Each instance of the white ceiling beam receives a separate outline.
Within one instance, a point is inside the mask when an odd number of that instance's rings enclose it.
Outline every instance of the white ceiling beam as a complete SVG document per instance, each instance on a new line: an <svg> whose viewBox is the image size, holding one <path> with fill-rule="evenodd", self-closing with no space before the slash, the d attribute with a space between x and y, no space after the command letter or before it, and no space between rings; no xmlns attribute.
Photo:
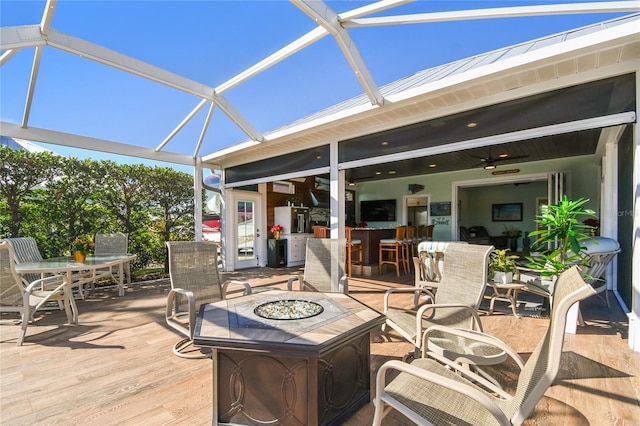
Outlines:
<svg viewBox="0 0 640 426"><path fill-rule="evenodd" d="M48 0L44 10L40 25L40 29L42 34L46 36L51 26L51 23L56 6L58 0Z"/></svg>
<svg viewBox="0 0 640 426"><path fill-rule="evenodd" d="M372 14L399 6L404 4L411 3L416 0L383 0L378 2L355 9L339 14L340 21L353 19Z"/></svg>
<svg viewBox="0 0 640 426"><path fill-rule="evenodd" d="M94 151L128 156L164 162L193 166L195 159L188 155L168 152L165 151L157 152L153 149L101 139L33 127L23 128L17 124L5 122L0 122L0 133L4 136L38 142L47 143Z"/></svg>
<svg viewBox="0 0 640 426"><path fill-rule="evenodd" d="M216 100L214 89L205 85L117 52L76 37L51 29L46 41L49 46L114 68L196 96L214 101Z"/></svg>
<svg viewBox="0 0 640 426"><path fill-rule="evenodd" d="M43 47L44 46L37 46L35 49L34 55L28 88L25 103L25 107L23 113L22 123L22 127L27 127L34 94L39 70Z"/></svg>
<svg viewBox="0 0 640 426"><path fill-rule="evenodd" d="M250 138L258 141L262 141L262 135L221 95L217 95L213 88L141 61L79 38L51 29L47 38L40 34L39 27L35 26L37 36L30 27L29 36L29 46L38 46L46 44L57 49L70 53L155 82L216 103L225 114ZM24 43L24 34L13 27L14 31L9 31L10 40L8 40L7 47ZM5 40L3 39L0 46L5 49ZM3 31L0 36L5 36Z"/></svg>
<svg viewBox="0 0 640 426"><path fill-rule="evenodd" d="M199 103L183 120L160 144L155 150L158 151L162 150L167 143L196 115L209 100L203 99Z"/></svg>
<svg viewBox="0 0 640 426"><path fill-rule="evenodd" d="M266 58L239 74L225 82L215 88L216 94L221 94L242 83L299 51L324 37L328 34L327 30L321 27L318 27Z"/></svg>
<svg viewBox="0 0 640 426"><path fill-rule="evenodd" d="M215 103L211 103L210 107L208 112L197 144L192 157L196 158L198 155L203 142L215 109Z"/></svg>
<svg viewBox="0 0 640 426"><path fill-rule="evenodd" d="M43 48L45 46L36 46L34 56L25 104L25 107L23 112L22 127L27 127L34 95L39 71ZM41 36L46 37L50 29L50 24L54 13L57 0L48 0L44 10L40 25L40 30Z"/></svg>
<svg viewBox="0 0 640 426"><path fill-rule="evenodd" d="M323 2L319 1L297 0L291 0L296 6L315 21L319 25L324 28L334 36L340 48L363 88L372 105L384 105L384 99L367 66L360 54L355 44L348 33L341 25L338 18L338 15Z"/></svg>
<svg viewBox="0 0 640 426"><path fill-rule="evenodd" d="M2 54L1 56L0 54L0 66L4 65L7 61L17 53L20 49L10 49Z"/></svg>
<svg viewBox="0 0 640 426"><path fill-rule="evenodd" d="M46 44L46 40L41 33L39 25L29 25L26 26L0 27L0 50L6 50L26 48L38 46L42 46Z"/></svg>
<svg viewBox="0 0 640 426"><path fill-rule="evenodd" d="M380 17L368 18L360 18L343 21L342 26L346 28L391 25L437 22L501 18L571 14L594 13L634 12L640 10L640 1L620 1L616 2L604 2L527 6L454 11Z"/></svg>

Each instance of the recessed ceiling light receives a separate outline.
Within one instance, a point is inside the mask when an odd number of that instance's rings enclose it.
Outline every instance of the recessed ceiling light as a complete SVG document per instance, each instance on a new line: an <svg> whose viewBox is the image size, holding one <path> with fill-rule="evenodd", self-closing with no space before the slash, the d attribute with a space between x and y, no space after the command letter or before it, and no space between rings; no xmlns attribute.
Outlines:
<svg viewBox="0 0 640 426"><path fill-rule="evenodd" d="M387 173L390 174L396 174L396 171L395 170L391 170Z"/></svg>
<svg viewBox="0 0 640 426"><path fill-rule="evenodd" d="M502 154L501 155L500 153L499 158L504 158L508 157L508 154L504 153Z"/></svg>
<svg viewBox="0 0 640 426"><path fill-rule="evenodd" d="M436 164L429 164L430 169L431 168L435 168L436 166Z"/></svg>
<svg viewBox="0 0 640 426"><path fill-rule="evenodd" d="M466 125L468 128L472 128L477 126L478 124L475 122L471 122Z"/></svg>
<svg viewBox="0 0 640 426"><path fill-rule="evenodd" d="M385 146L389 145L389 142L388 141L385 141L381 142L382 147L383 146Z"/></svg>
<svg viewBox="0 0 640 426"><path fill-rule="evenodd" d="M495 164L491 163L487 164L484 167L485 170L492 170L496 168Z"/></svg>
<svg viewBox="0 0 640 426"><path fill-rule="evenodd" d="M380 175L383 173L380 171L376 171L375 173L376 175Z"/></svg>

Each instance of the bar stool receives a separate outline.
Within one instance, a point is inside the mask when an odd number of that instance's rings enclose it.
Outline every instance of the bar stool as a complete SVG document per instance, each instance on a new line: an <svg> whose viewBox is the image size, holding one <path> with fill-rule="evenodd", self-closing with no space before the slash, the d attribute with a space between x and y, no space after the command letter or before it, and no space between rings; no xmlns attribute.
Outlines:
<svg viewBox="0 0 640 426"><path fill-rule="evenodd" d="M410 266L409 259L412 259L412 257L417 256L417 247L418 243L417 238L417 228L414 226L407 226L406 231L404 242L404 247L405 251L402 260L404 266L406 261L406 267L405 271L411 269Z"/></svg>
<svg viewBox="0 0 640 426"><path fill-rule="evenodd" d="M347 262L348 276L351 277L352 275L352 265L358 265L362 266L363 262L363 252L362 241L359 239L352 239L352 227L345 227L345 231L347 243ZM358 254L358 259L354 261L353 256L354 252Z"/></svg>
<svg viewBox="0 0 640 426"><path fill-rule="evenodd" d="M406 273L406 267L403 259L404 257L404 243L406 231L406 226L400 225L395 228L395 238L389 239L381 239L379 245L379 272L382 274L384 264L390 264L395 266L397 275L400 276L400 264L402 263Z"/></svg>
<svg viewBox="0 0 640 426"><path fill-rule="evenodd" d="M328 238L328 228L324 226L313 226L312 228L314 236L314 238Z"/></svg>
<svg viewBox="0 0 640 426"><path fill-rule="evenodd" d="M433 225L428 225L426 228L426 236L425 236L427 241L432 241L433 239L433 233L434 227L435 225L431 224Z"/></svg>

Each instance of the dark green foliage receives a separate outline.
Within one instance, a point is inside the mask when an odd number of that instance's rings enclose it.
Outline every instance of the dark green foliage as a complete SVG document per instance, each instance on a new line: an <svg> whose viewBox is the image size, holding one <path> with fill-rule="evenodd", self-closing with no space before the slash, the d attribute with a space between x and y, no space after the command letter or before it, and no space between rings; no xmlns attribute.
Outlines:
<svg viewBox="0 0 640 426"><path fill-rule="evenodd" d="M111 161L82 160L52 155L48 153L31 153L0 146L0 237L30 236L35 238L44 258L70 254L70 242L78 235L93 235L98 232L123 232L129 234L129 251L138 255L132 267L137 269L155 265L163 265L165 260L165 241L172 239L193 239L194 220L193 179L191 175L165 167L151 167L140 164L132 165L119 165Z"/></svg>
<svg viewBox="0 0 640 426"><path fill-rule="evenodd" d="M527 258L530 262L529 267L541 271L543 276L559 275L564 270L575 264L585 262L585 252L580 242L590 238L590 232L593 227L583 223L584 217L596 217L595 211L582 207L590 200L582 198L572 201L564 195L557 205L548 205L542 206L542 212L535 221L539 224L539 230L531 232L529 236L537 237L533 244L532 249L537 250L543 250L538 258ZM545 249L549 244L552 249Z"/></svg>

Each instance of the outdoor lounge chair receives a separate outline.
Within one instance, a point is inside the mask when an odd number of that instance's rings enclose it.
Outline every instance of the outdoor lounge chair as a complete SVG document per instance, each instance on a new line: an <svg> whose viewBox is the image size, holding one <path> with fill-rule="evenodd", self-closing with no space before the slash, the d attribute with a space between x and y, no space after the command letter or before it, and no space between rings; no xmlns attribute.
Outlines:
<svg viewBox="0 0 640 426"><path fill-rule="evenodd" d="M202 241L197 242L189 241L167 242L169 270L171 286L167 300L166 309L166 323L185 337L173 346L173 353L184 358L204 358L208 355L186 349L193 343L197 311L198 313L202 304L210 303L222 300L226 298L228 286L232 284L244 285L244 295L251 294L251 288L248 282L230 281L222 283L218 269L217 252L217 246L216 242Z"/></svg>
<svg viewBox="0 0 640 426"><path fill-rule="evenodd" d="M417 288L395 288L387 290L384 297L384 313L387 319L383 328L389 326L395 330L403 337L414 344L416 356L422 345L422 339L424 331L433 325L439 325L477 330L482 331L482 325L477 311L484 295L487 279L488 257L494 246L476 245L452 242L447 247L445 251L445 260L441 278L435 295L424 286ZM396 293L414 293L414 306L417 299L416 294L433 302L410 308L391 304L391 299ZM454 342L438 342L439 349L447 348Z"/></svg>
<svg viewBox="0 0 640 426"><path fill-rule="evenodd" d="M575 266L561 274L556 288L549 327L519 374L514 395L498 395L475 384L465 378L465 369L452 371L450 366L443 365L434 360L425 357L413 360L410 364L394 360L386 362L378 371L376 382L375 411L373 425L380 425L384 416L394 408L416 424L496 425L520 425L530 416L538 402L553 382L559 370L568 311L573 304L595 294L595 290L582 279L578 270ZM449 329L447 333L472 340L475 334L464 330ZM394 370L400 373L386 385L387 373ZM506 345L495 338L495 344L506 349ZM484 335L489 341L492 336Z"/></svg>
<svg viewBox="0 0 640 426"><path fill-rule="evenodd" d="M346 260L347 252L346 239L307 238L305 265L303 275L288 279L287 288L293 290L294 282L298 280L300 290L307 291L332 292L340 292L348 295L348 278L346 274Z"/></svg>
<svg viewBox="0 0 640 426"><path fill-rule="evenodd" d="M23 344L29 322L33 321L35 312L49 301L58 301L60 305L64 298L64 282L62 276L56 275L43 278L38 278L31 282L27 282L16 272L14 248L5 240L1 240L0 245L0 312L15 312L20 314L21 320L21 329L17 341L18 347Z"/></svg>

